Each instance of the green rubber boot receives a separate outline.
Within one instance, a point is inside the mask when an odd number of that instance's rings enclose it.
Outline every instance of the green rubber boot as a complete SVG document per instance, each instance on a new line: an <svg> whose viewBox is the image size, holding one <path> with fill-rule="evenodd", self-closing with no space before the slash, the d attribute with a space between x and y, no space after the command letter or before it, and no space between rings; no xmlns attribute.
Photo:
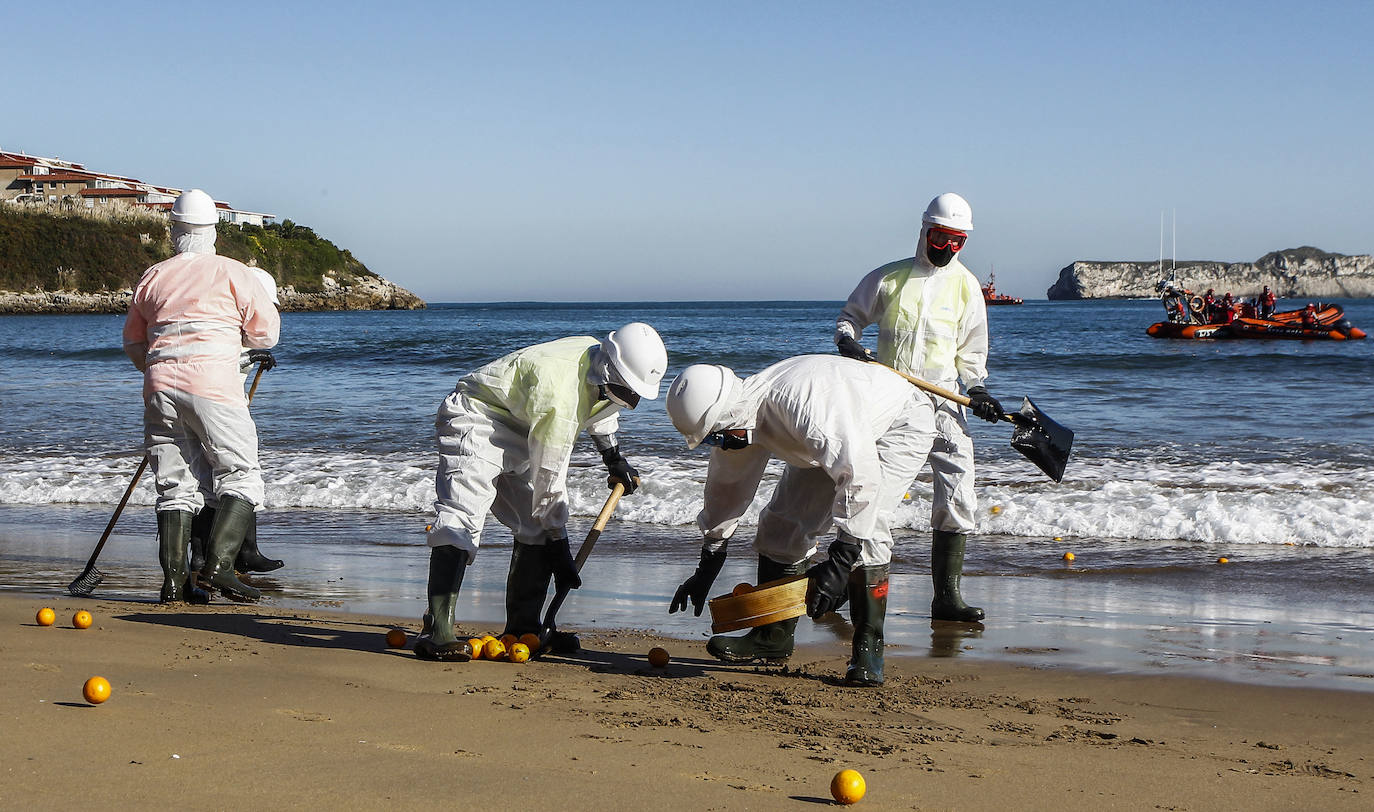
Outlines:
<svg viewBox="0 0 1374 812"><path fill-rule="evenodd" d="M845 677L846 685L865 687L875 687L883 684L884 625L889 585L889 565L856 567L851 573L848 588L851 620L854 628L851 659Z"/></svg>
<svg viewBox="0 0 1374 812"><path fill-rule="evenodd" d="M428 584L428 609L423 618L422 631L414 646L415 653L420 659L455 662L465 662L471 659L471 648L466 640L459 641L454 629L454 615L458 596L468 560L467 552L451 545L431 548Z"/></svg>
<svg viewBox="0 0 1374 812"><path fill-rule="evenodd" d="M203 582L216 589L230 599L240 601L256 601L262 596L260 591L239 581L234 570L234 562L254 513L253 503L235 496L224 496L220 498L208 540L207 562L201 572Z"/></svg>
<svg viewBox="0 0 1374 812"><path fill-rule="evenodd" d="M511 556L505 592L506 624L503 634L512 634L518 637L528 633L539 634L542 626L542 613L552 575L543 546L527 544L516 541Z"/></svg>
<svg viewBox="0 0 1374 812"><path fill-rule="evenodd" d="M193 515L187 511L165 511L157 513L159 548L159 562L164 574L159 600L163 604L185 602L200 604L208 603L208 594L193 585L187 563L187 543L191 530Z"/></svg>
<svg viewBox="0 0 1374 812"><path fill-rule="evenodd" d="M967 536L962 534L936 530L932 535L932 553L931 562L934 596L931 607L931 620L967 622L979 622L986 616L983 609L966 604L959 593Z"/></svg>
<svg viewBox="0 0 1374 812"><path fill-rule="evenodd" d="M256 572L260 573L271 572L284 566L284 561L277 559L269 559L261 553L257 543L257 522L255 513L250 522L246 532L243 544L236 558L235 569L242 573Z"/></svg>
<svg viewBox="0 0 1374 812"><path fill-rule="evenodd" d="M744 663L758 661L773 663L784 661L793 653L795 629L799 619L794 618L754 627L742 636L732 637L721 635L711 637L707 644L707 652L721 661L733 663ZM764 556L759 556L757 582L761 584L802 573L807 565L805 561L790 565L780 564Z"/></svg>
<svg viewBox="0 0 1374 812"><path fill-rule="evenodd" d="M213 526L215 515L215 508L206 506L192 520L190 532L190 568L193 573L198 573L205 568L210 531Z"/></svg>

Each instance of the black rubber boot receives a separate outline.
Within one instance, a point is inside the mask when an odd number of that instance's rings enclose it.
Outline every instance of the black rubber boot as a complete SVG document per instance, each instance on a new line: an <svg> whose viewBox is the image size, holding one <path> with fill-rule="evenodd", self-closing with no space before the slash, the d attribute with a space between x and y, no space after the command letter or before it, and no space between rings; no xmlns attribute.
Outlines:
<svg viewBox="0 0 1374 812"><path fill-rule="evenodd" d="M889 585L889 565L856 567L851 573L848 589L851 621L854 628L851 659L845 677L845 683L852 686L875 687L883 684L884 625Z"/></svg>
<svg viewBox="0 0 1374 812"><path fill-rule="evenodd" d="M187 540L189 536L193 515L187 511L165 511L157 513L159 548L159 560L164 576L159 598L163 604L183 602L202 604L208 603L208 595L192 583L187 562Z"/></svg>
<svg viewBox="0 0 1374 812"><path fill-rule="evenodd" d="M795 630L799 617L755 627L742 636L732 637L721 635L711 637L707 644L707 652L723 662L740 663L758 661L777 663L785 660L793 653ZM759 556L757 580L759 585L793 575L798 575L805 570L806 562L789 565L780 564L764 556Z"/></svg>
<svg viewBox="0 0 1374 812"><path fill-rule="evenodd" d="M431 548L429 574L427 590L428 604L420 635L414 646L415 655L422 659L453 662L465 662L471 659L472 650L467 641L458 639L454 629L455 607L468 560L467 552L451 545Z"/></svg>
<svg viewBox="0 0 1374 812"><path fill-rule="evenodd" d="M542 613L552 574L543 546L527 544L516 541L511 555L505 592L506 624L503 633L518 636L529 633L540 634L542 625Z"/></svg>
<svg viewBox="0 0 1374 812"><path fill-rule="evenodd" d="M966 535L938 530L932 533L932 554L931 561L934 596L931 607L931 620L967 622L979 622L986 616L983 609L966 604L959 593L966 543Z"/></svg>
<svg viewBox="0 0 1374 812"><path fill-rule="evenodd" d="M204 569L207 555L209 534L214 522L215 514L215 508L206 506L192 519L190 534L190 570L194 573L198 573Z"/></svg>
<svg viewBox="0 0 1374 812"><path fill-rule="evenodd" d="M235 569L241 573L254 572L262 573L274 571L284 566L284 561L266 558L259 550L257 542L257 522L255 513L250 522L241 548L235 560Z"/></svg>
<svg viewBox="0 0 1374 812"><path fill-rule="evenodd" d="M243 541L245 533L252 519L254 510L253 504L236 496L224 496L220 499L208 540L207 562L201 571L202 581L232 600L245 601L255 601L261 598L261 592L255 588L242 583L237 577L233 565Z"/></svg>

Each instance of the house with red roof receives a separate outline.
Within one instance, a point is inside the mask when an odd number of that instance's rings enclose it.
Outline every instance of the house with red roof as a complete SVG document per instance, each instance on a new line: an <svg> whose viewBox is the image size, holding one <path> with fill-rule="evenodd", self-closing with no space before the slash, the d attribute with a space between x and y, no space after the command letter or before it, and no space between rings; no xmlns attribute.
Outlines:
<svg viewBox="0 0 1374 812"><path fill-rule="evenodd" d="M90 170L81 164L63 160L0 150L0 203L43 205L90 209L118 201L134 206L164 212L169 210L182 189L145 183L138 179ZM237 209L222 201L215 201L221 220L236 224L248 223L261 226L276 218L271 214Z"/></svg>

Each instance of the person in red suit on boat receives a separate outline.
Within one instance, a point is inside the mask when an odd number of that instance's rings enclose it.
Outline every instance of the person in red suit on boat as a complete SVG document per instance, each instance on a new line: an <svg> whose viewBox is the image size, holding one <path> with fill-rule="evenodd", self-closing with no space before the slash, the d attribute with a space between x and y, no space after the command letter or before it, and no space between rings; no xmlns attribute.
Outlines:
<svg viewBox="0 0 1374 812"><path fill-rule="evenodd" d="M1313 327L1317 326L1316 308L1315 304L1309 302L1306 306L1302 314L1302 323L1304 327Z"/></svg>
<svg viewBox="0 0 1374 812"><path fill-rule="evenodd" d="M1216 321L1217 300L1214 293L1214 289L1208 288L1203 298L1203 312L1204 322L1210 324Z"/></svg>
<svg viewBox="0 0 1374 812"><path fill-rule="evenodd" d="M1221 316L1224 323L1229 324L1233 321L1235 314L1235 304L1233 296L1231 292L1227 291L1223 296L1221 305L1223 310Z"/></svg>
<svg viewBox="0 0 1374 812"><path fill-rule="evenodd" d="M1273 316L1276 306L1276 297L1269 286L1265 285L1259 299L1259 309L1261 318L1269 318Z"/></svg>

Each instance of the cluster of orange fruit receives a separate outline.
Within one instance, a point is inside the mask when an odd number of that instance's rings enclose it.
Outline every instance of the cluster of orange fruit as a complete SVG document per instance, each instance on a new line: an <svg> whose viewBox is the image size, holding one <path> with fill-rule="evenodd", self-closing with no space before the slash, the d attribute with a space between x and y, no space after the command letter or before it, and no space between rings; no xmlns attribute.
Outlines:
<svg viewBox="0 0 1374 812"><path fill-rule="evenodd" d="M523 663L529 660L532 654L538 652L540 645L540 637L530 632L519 636L507 634L499 638L489 635L470 638L468 642L471 649L472 659L482 659Z"/></svg>

